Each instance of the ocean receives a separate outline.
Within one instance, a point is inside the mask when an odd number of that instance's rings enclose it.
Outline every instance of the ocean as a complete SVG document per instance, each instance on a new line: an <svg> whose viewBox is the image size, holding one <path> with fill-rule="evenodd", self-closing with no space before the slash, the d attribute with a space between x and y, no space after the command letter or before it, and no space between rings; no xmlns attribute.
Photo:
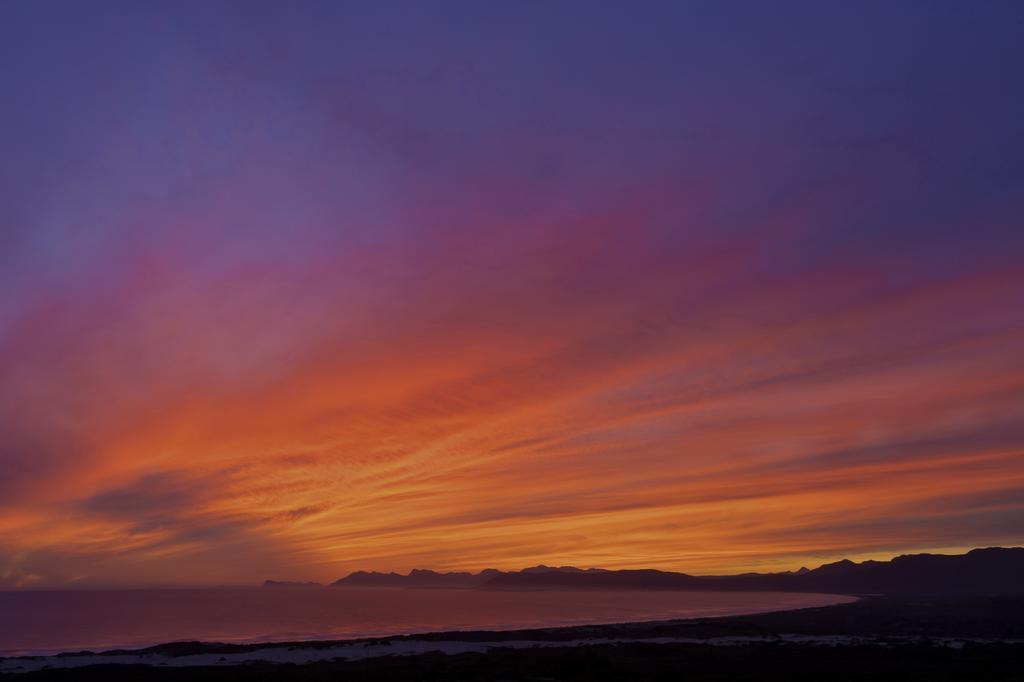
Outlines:
<svg viewBox="0 0 1024 682"><path fill-rule="evenodd" d="M581 592L498 592L471 590L358 588L244 588L45 591L0 591L0 655L56 653L66 651L136 648L174 641L191 640L246 643L314 639L335 639L469 629L495 630L731 615L818 606L851 601L839 595L757 592Z"/></svg>

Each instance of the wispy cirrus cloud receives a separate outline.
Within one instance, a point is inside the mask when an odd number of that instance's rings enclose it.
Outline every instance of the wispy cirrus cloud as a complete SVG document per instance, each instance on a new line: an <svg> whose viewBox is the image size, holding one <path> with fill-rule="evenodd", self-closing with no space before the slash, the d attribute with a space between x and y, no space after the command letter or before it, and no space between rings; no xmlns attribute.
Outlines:
<svg viewBox="0 0 1024 682"><path fill-rule="evenodd" d="M40 9L4 7L0 59L17 66L0 75L12 105L0 112L0 224L0 375L0 583L23 584L256 581L269 576L326 579L351 569L512 567L539 562L717 571L797 565L839 555L1020 542L1021 415L1024 280L1019 273L1023 99L1005 69L1024 58L1006 7L960 10L804 8L740 13L664 6L640 17L611 7L582 18L566 6L537 21L528 8L479 8L450 23L445 12L420 12L418 26L384 8L255 8L244 26L224 9L122 7L119 11L60 8L77 21L51 22Z"/></svg>

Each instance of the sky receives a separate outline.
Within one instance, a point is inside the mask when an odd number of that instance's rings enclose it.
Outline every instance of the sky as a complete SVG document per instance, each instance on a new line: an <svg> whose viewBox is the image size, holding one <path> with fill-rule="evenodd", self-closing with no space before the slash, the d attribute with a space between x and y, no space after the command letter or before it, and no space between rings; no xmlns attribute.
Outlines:
<svg viewBox="0 0 1024 682"><path fill-rule="evenodd" d="M1024 543L1024 45L1024 6L1017 2L238 2L7 2L0 9L0 588L254 583L266 579L333 580L353 570L520 568L538 563L715 573L791 569L832 560Z"/></svg>

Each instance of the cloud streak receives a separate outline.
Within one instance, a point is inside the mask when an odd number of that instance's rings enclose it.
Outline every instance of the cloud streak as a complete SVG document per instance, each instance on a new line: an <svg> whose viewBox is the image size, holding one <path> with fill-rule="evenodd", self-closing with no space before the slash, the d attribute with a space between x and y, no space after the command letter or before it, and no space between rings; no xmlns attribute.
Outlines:
<svg viewBox="0 0 1024 682"><path fill-rule="evenodd" d="M666 5L642 17L614 7L582 17L566 6L538 21L527 8L450 8L417 18L383 9L248 7L250 23L217 8L143 8L115 3L69 21L50 22L47 11L76 16L75 7L6 6L0 34L10 106L0 113L2 247L0 334L0 585L219 583L281 578L326 580L353 569L518 567L536 562L711 571L790 567L839 556L1020 542L1024 401L1024 280L1019 269L1024 182L1020 167L1024 102L1005 65L1024 62L1009 6L978 9L779 9L768 16Z"/></svg>

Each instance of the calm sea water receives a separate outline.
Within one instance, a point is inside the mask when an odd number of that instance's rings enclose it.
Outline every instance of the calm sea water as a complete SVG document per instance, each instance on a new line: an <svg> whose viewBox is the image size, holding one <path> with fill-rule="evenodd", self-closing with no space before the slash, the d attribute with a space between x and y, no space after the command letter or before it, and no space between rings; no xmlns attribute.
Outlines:
<svg viewBox="0 0 1024 682"><path fill-rule="evenodd" d="M426 590L342 588L219 588L149 590L0 592L0 654L49 653L72 650L145 646L179 640L250 642L375 636L445 630L504 629L728 615L817 606L850 600L838 595L780 593L662 592L491 592L468 590Z"/></svg>

